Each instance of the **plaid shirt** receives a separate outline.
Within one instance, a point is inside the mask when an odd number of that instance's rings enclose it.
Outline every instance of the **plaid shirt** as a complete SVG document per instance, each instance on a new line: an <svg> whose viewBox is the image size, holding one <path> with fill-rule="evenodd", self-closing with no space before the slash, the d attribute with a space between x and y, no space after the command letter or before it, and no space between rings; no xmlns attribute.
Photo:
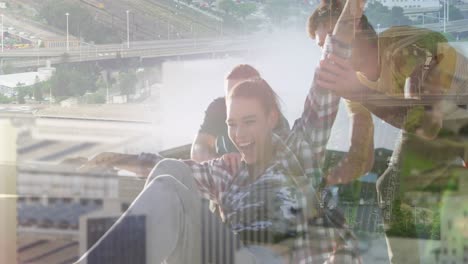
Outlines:
<svg viewBox="0 0 468 264"><path fill-rule="evenodd" d="M283 257L294 263L321 263L325 262L348 263L360 262L355 252L355 245L352 236L347 230L342 217L336 210L327 204L327 190L322 188L322 166L324 162L324 154L331 130L338 108L339 98L326 91L322 91L312 86L307 97L301 118L297 119L291 131L279 135L273 134L274 158L262 175L254 179L249 176L247 167L244 163L238 174L234 176L229 173L227 165L221 158L199 164L191 161L186 161L192 170L202 195L218 204L221 217L229 222L233 230L242 235L243 242L261 244L274 243L288 248Z"/></svg>

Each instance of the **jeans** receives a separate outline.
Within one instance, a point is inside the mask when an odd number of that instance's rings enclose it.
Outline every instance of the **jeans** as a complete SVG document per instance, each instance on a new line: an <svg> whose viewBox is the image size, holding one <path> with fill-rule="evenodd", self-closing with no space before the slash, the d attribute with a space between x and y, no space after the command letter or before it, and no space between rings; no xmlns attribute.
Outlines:
<svg viewBox="0 0 468 264"><path fill-rule="evenodd" d="M191 169L181 161L166 159L158 163L151 173L147 180L145 187L128 209L117 221L76 263L100 263L104 264L125 263L133 263L131 253L127 249L132 247L132 240L128 239L129 233L136 226L128 226L128 219L134 216L144 216L146 221L144 238L146 243L146 263L157 263L180 264L191 263L195 264L242 263L249 264L268 262L258 262L252 252L244 249L236 251L241 245L233 234L220 220L220 218L209 211L208 202L203 200L199 194L195 181L191 175Z"/></svg>

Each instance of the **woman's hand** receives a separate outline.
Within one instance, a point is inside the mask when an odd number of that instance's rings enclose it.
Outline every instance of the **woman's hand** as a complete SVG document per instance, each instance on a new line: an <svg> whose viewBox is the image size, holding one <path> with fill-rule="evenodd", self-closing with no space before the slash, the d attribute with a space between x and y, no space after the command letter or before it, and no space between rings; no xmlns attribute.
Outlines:
<svg viewBox="0 0 468 264"><path fill-rule="evenodd" d="M229 171L233 176L237 175L238 172L241 165L241 154L239 153L227 153L222 156L222 160L227 164Z"/></svg>

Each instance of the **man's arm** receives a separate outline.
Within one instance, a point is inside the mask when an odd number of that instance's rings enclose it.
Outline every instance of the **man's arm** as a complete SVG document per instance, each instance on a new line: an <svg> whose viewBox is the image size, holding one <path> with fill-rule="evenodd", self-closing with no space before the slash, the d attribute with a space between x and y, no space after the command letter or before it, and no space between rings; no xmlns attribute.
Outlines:
<svg viewBox="0 0 468 264"><path fill-rule="evenodd" d="M138 155L132 154L127 154L111 152L104 152L100 153L78 168L79 171L89 171L98 168L115 168L119 170L126 170L134 173L140 177L147 177L149 173L155 165L158 162L163 159L160 155L156 154L146 153L142 153Z"/></svg>
<svg viewBox="0 0 468 264"><path fill-rule="evenodd" d="M212 135L201 132L199 132L196 137L192 145L191 152L191 159L197 162L201 162L214 159L219 157L216 152L216 138Z"/></svg>
<svg viewBox="0 0 468 264"><path fill-rule="evenodd" d="M373 140L374 130L373 121L370 112L361 105L347 101L348 110L352 125L351 128L351 144L348 152L338 165L333 168L328 174L327 179L327 184L331 185L336 184L342 184L350 182L370 171L373 165L374 159L374 147Z"/></svg>
<svg viewBox="0 0 468 264"><path fill-rule="evenodd" d="M333 36L338 40L344 44L351 45L355 37L355 31L363 14L365 4L365 0L347 0L342 12L336 24L333 32Z"/></svg>
<svg viewBox="0 0 468 264"><path fill-rule="evenodd" d="M383 117L383 120L390 121L389 123L410 133L414 133L426 139L433 139L438 133L442 124L442 117L440 107L441 102L438 98L442 99L436 88L429 79L425 80L424 86L426 90L431 90L433 94L423 95L421 99L406 99L401 96L395 96L389 95L384 92L386 88L378 85L386 85L380 79L375 82L367 80L363 74L357 74L352 67L350 62L331 54L326 60L321 61L321 68L318 73L317 82L320 86L352 101L362 102L366 102L366 105L374 105L376 109L384 106L387 110L381 111L379 117ZM389 109L386 107L391 107L392 111L384 112Z"/></svg>
<svg viewBox="0 0 468 264"><path fill-rule="evenodd" d="M223 135L226 128L226 107L224 98L217 98L210 103L205 112L205 116L198 132L193 142L191 152L191 159L198 162L201 162L214 159L220 157L216 152L216 140L217 136Z"/></svg>

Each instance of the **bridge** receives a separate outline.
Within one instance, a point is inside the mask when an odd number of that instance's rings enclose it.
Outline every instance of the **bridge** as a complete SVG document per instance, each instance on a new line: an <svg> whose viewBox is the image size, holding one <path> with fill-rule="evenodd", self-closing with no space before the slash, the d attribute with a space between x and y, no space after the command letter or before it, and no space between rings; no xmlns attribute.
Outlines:
<svg viewBox="0 0 468 264"><path fill-rule="evenodd" d="M462 20L458 20L450 21L446 22L446 32L467 32L468 30L468 26L467 28L468 23L468 19L464 19ZM434 31L443 32L444 27L442 22L440 23L433 23L422 25L419 26L430 29Z"/></svg>
<svg viewBox="0 0 468 264"><path fill-rule="evenodd" d="M468 32L468 19L464 19L462 20L458 20L450 21L446 22L445 31L446 32L460 32L458 33L464 32ZM413 25L416 27L426 28L437 32L442 32L444 31L444 27L443 22L439 22L441 23L427 23L423 25ZM378 32L382 32L389 28L378 28Z"/></svg>
<svg viewBox="0 0 468 264"><path fill-rule="evenodd" d="M146 41L139 41L131 42L129 49L126 43L99 45L84 44L78 47L70 47L68 51L64 48L39 48L25 49L5 50L0 54L0 58L4 64L7 60L14 67L22 68L27 67L43 66L48 59L52 64L57 64L67 62L77 62L96 61L113 59L136 58L142 59L207 54L236 52L247 51L252 39L242 38L207 38L205 39L190 39L168 40Z"/></svg>
<svg viewBox="0 0 468 264"><path fill-rule="evenodd" d="M96 61L116 59L137 58L141 59L196 55L239 52L246 51L253 48L253 43L262 38L248 37L229 38L200 38L168 40L142 41L136 41L130 42L130 47L127 47L127 43L95 45L85 43L77 47L70 47L68 51L63 47L57 48L39 48L7 50L0 54L1 63L9 62L13 67L22 68L44 66L48 60L52 64L56 64L68 62L77 62ZM446 32L463 32L468 31L468 19L452 21L446 23ZM444 28L442 23L432 23L418 26L432 30L442 32ZM380 28L381 33L386 28ZM404 35L411 32L405 31Z"/></svg>

